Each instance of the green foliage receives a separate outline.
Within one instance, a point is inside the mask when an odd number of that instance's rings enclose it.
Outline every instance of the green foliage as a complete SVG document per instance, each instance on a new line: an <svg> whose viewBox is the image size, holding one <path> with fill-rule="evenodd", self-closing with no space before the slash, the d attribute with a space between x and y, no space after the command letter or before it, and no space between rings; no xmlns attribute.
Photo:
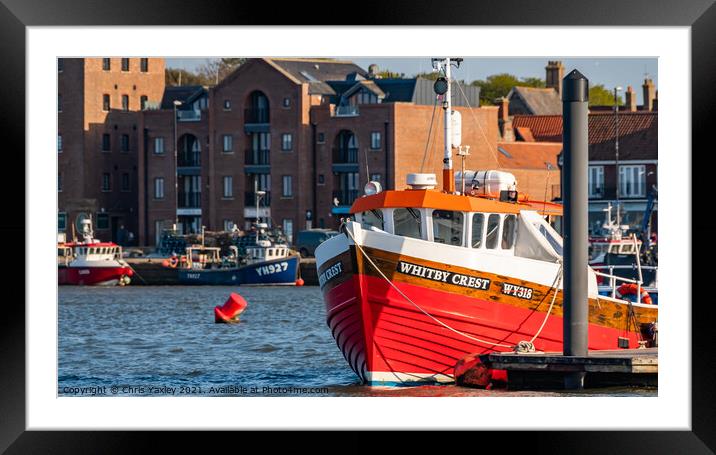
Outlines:
<svg viewBox="0 0 716 455"><path fill-rule="evenodd" d="M441 75L439 74L441 73L429 71L431 72L423 72L415 74L414 78L421 78L431 80L435 80Z"/></svg>
<svg viewBox="0 0 716 455"><path fill-rule="evenodd" d="M598 84L590 87L589 92L589 106L607 106L605 105L614 106L614 92L606 88L602 84ZM623 102L621 96L617 96L617 104L622 106Z"/></svg>
<svg viewBox="0 0 716 455"><path fill-rule="evenodd" d="M513 87L517 86L538 87L545 87L545 82L541 79L533 77L524 78L521 80L515 76L507 73L502 73L489 76L484 80L477 80L472 82L472 85L480 87L480 97L481 105L490 105L494 104L494 100L501 97L505 97Z"/></svg>
<svg viewBox="0 0 716 455"><path fill-rule="evenodd" d="M405 76L405 73L401 73L393 72L389 70L383 70L376 73L376 77L380 79L402 78L406 77Z"/></svg>
<svg viewBox="0 0 716 455"><path fill-rule="evenodd" d="M217 84L234 71L239 66L244 63L247 59L243 58L221 58L219 59L210 59L200 66L193 72L182 69L174 68L167 68L165 71L165 82L167 86L190 85L197 85L212 86Z"/></svg>

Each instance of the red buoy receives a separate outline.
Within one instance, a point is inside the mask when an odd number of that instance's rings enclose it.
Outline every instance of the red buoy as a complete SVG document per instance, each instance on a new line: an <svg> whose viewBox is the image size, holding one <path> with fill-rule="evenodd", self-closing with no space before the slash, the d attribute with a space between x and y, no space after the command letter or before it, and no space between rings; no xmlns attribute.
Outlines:
<svg viewBox="0 0 716 455"><path fill-rule="evenodd" d="M216 323L228 323L239 322L239 315L247 308L247 302L238 293L231 293L228 299L223 306L216 306L214 310Z"/></svg>
<svg viewBox="0 0 716 455"><path fill-rule="evenodd" d="M298 278L295 283L296 286L303 286L304 284L304 280L302 278Z"/></svg>

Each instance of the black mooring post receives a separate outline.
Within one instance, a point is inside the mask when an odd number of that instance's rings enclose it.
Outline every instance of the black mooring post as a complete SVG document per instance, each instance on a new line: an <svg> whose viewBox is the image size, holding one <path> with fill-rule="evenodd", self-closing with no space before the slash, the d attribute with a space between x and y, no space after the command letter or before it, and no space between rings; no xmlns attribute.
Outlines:
<svg viewBox="0 0 716 455"><path fill-rule="evenodd" d="M568 356L586 356L588 351L588 284L587 280L588 248L588 104L589 81L579 71L573 70L563 79L562 88L563 114L563 153L564 165L563 169L564 187L564 239L563 334L563 355ZM569 389L581 389L584 384L584 373L573 373L565 376L565 387Z"/></svg>

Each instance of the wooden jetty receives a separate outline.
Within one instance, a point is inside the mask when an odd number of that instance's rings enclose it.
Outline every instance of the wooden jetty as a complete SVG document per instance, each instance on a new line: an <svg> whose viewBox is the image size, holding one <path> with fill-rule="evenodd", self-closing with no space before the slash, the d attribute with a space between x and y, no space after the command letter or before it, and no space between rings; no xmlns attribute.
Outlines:
<svg viewBox="0 0 716 455"><path fill-rule="evenodd" d="M507 385L509 389L528 390L543 389L563 389L565 385L565 376L579 372L584 374L584 388L620 386L631 386L654 387L658 386L658 348L644 348L642 349L629 349L590 351L587 356L565 356L561 353L494 353L481 356L482 362L491 369L506 370L508 379Z"/></svg>

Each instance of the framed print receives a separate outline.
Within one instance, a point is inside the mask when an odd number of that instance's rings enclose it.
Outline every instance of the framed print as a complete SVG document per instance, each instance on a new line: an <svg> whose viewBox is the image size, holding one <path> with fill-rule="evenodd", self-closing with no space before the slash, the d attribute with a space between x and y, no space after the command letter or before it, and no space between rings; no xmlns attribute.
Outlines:
<svg viewBox="0 0 716 455"><path fill-rule="evenodd" d="M11 453L127 450L192 437L215 441L213 434L135 430L482 430L479 446L517 450L538 446L553 453L625 451L711 453L715 448L711 305L693 292L692 283L710 268L692 263L692 244L709 235L691 199L709 190L690 183L710 181L692 176L693 149L705 139L714 100L713 62L716 9L710 0L681 3L543 2L538 9L520 3L413 5L383 2L335 15L335 5L197 5L126 2L106 5L4 0L0 9L6 102L0 113L13 150L6 169L24 169L24 181L7 194L24 194L24 209L8 210L3 225L12 270L23 256L24 291L11 293L3 313L0 448ZM571 179L562 178L569 122L561 107L572 99L563 85L574 73L588 79L583 104L584 147L589 147L587 227L595 240L608 226L619 231L618 245L635 246L638 275L619 278L635 287L614 285L595 274L588 340L590 350L646 347L659 364L658 386L550 390L504 388L498 372L478 390L456 385L460 362L514 349L559 352L564 345L561 287L563 190ZM649 287L646 247L658 243L663 263ZM614 272L609 246L591 268ZM663 310L660 353L656 336L658 308ZM504 438L503 430L520 431L520 438ZM48 147L57 149L57 160L47 160Z"/></svg>

